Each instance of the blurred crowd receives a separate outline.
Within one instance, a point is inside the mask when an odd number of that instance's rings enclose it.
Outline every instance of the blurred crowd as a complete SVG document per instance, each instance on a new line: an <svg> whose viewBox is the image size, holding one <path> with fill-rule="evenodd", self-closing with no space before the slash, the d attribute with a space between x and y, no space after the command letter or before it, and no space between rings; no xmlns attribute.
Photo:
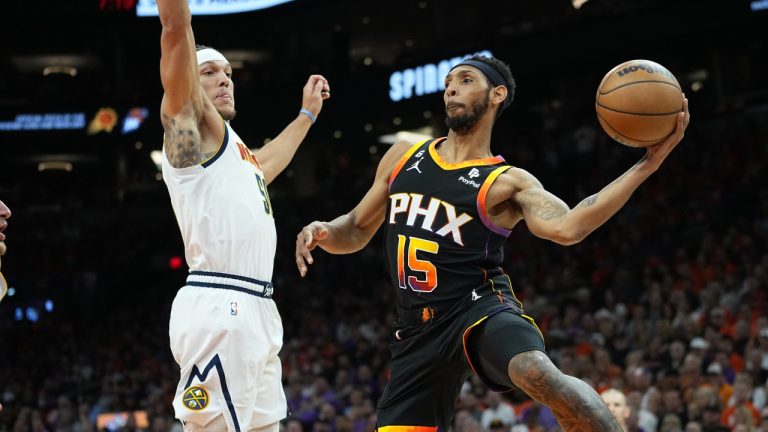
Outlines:
<svg viewBox="0 0 768 432"><path fill-rule="evenodd" d="M617 216L580 244L565 248L532 237L521 223L506 244L504 265L528 314L534 317L545 335L549 355L564 372L583 379L600 392L617 388L627 405L626 430L635 432L768 431L768 248L768 189L764 187L768 148L768 111L695 117L683 143ZM73 188L63 201L65 218L51 221L37 214L35 230L28 227L29 197L1 197L16 213L7 232L9 248L3 271L19 291L0 306L0 432L83 432L107 430L165 432L182 430L170 407L179 373L168 348L168 313L175 290L182 285L185 271L134 265L159 251L180 251L180 238L160 182L145 211L139 201L110 202L99 192ZM379 235L362 253L336 257L318 251L307 279L299 278L293 259L293 242L300 227L314 219L329 219L349 210L370 184L381 152L346 150L332 145L316 147L314 195L292 200L300 177L276 182L273 197L280 239L275 270L276 301L284 319L283 378L291 414L281 425L286 432L365 432L375 429L375 408L386 382L394 309ZM548 112L538 124L497 127L493 150L535 174L548 188L572 205L616 178L643 154L611 141L589 121L564 113ZM473 375L462 388L452 431L546 432L559 430L553 414L518 391L502 394L491 392ZM23 300L55 298L57 307L34 323L13 314ZM101 209L79 223L76 214L94 203Z"/></svg>

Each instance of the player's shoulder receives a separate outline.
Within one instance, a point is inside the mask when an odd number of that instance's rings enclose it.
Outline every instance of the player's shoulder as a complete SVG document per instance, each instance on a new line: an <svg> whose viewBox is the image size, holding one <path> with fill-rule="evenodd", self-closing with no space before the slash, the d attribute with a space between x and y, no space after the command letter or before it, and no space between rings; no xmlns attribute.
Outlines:
<svg viewBox="0 0 768 432"><path fill-rule="evenodd" d="M401 140L392 145L383 156L379 162L377 173L380 177L389 179L390 176L395 170L402 160L417 144L406 140Z"/></svg>
<svg viewBox="0 0 768 432"><path fill-rule="evenodd" d="M383 157L380 163L382 165L391 165L394 169L394 166L417 144L405 140L401 140L392 145L387 151Z"/></svg>
<svg viewBox="0 0 768 432"><path fill-rule="evenodd" d="M518 167L512 166L499 175L496 182L502 185L522 189L530 187L543 187L535 176L526 170Z"/></svg>
<svg viewBox="0 0 768 432"><path fill-rule="evenodd" d="M388 150L387 154L391 153L391 157L395 158L399 160L403 156L418 143L413 142L405 140L401 140L392 145L392 147Z"/></svg>
<svg viewBox="0 0 768 432"><path fill-rule="evenodd" d="M498 176L493 182L488 192L487 202L492 206L498 203L514 197L516 193L529 188L542 188L541 183L530 172L518 167L510 167Z"/></svg>

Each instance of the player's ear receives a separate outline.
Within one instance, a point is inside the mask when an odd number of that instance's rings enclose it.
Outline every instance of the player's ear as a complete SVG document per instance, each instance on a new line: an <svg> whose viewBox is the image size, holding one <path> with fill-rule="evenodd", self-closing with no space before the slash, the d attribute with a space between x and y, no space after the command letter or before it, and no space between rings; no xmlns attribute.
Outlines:
<svg viewBox="0 0 768 432"><path fill-rule="evenodd" d="M506 87L502 85L494 87L491 91L491 97L498 105L502 105L507 97L508 91Z"/></svg>

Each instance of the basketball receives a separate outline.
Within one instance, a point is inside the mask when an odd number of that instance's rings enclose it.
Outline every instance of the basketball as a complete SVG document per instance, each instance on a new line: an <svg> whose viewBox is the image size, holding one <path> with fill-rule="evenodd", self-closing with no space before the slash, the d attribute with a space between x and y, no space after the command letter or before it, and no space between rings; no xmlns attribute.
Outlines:
<svg viewBox="0 0 768 432"><path fill-rule="evenodd" d="M596 96L596 109L599 122L606 133L617 142L632 147L646 147L659 143L670 135L675 130L677 114L683 110L683 95L680 85L672 73L660 64L646 60L631 60L616 66L607 73L599 85Z"/></svg>

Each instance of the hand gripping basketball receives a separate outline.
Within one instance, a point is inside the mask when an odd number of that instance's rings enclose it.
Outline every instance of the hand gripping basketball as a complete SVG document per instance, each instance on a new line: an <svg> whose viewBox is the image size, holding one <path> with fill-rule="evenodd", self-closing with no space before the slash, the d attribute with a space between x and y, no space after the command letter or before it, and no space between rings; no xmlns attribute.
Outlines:
<svg viewBox="0 0 768 432"><path fill-rule="evenodd" d="M676 125L676 118L682 110L683 93L680 86L674 75L660 64L647 60L634 60L620 64L607 73L599 85L595 103L598 119L602 127L609 136L618 142L631 147L647 147L660 143L674 132Z"/></svg>
<svg viewBox="0 0 768 432"><path fill-rule="evenodd" d="M688 108L688 101L683 94L683 112L679 113L676 118L676 125L673 133L660 143L652 146L647 147L647 151L646 158L648 163L657 168L677 145L683 139L685 131L690 121L690 116Z"/></svg>

